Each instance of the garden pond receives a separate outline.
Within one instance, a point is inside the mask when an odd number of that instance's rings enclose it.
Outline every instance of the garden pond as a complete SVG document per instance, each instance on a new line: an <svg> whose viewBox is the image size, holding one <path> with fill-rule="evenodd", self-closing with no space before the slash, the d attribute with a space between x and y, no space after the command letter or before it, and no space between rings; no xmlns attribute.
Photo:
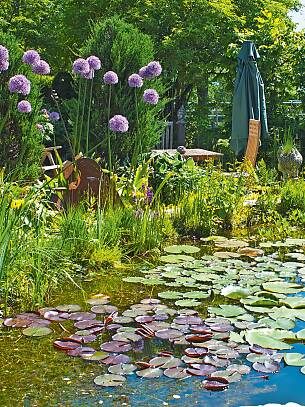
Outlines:
<svg viewBox="0 0 305 407"><path fill-rule="evenodd" d="M51 298L49 307L3 319L0 331L1 349L0 360L1 366L0 407L23 406L162 406L245 406L269 403L286 403L290 401L305 405L305 391L301 390L305 382L305 260L303 239L287 239L283 242L263 243L252 249L244 240L215 237L204 241L202 247L184 245L167 247L159 262L153 267L144 266L131 271L114 271L82 284L83 292L71 284Z"/></svg>

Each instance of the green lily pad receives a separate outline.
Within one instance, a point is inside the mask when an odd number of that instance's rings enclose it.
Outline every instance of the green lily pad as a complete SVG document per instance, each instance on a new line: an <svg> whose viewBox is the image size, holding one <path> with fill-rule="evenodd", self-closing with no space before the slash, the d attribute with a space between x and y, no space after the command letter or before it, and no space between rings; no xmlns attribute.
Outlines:
<svg viewBox="0 0 305 407"><path fill-rule="evenodd" d="M235 317L243 314L246 313L245 309L235 305L229 305L223 304L225 305L219 305L219 307L209 307L208 309L209 313L211 313L225 317Z"/></svg>
<svg viewBox="0 0 305 407"><path fill-rule="evenodd" d="M303 367L302 367L300 371L301 371L301 374L302 372L305 376L305 366Z"/></svg>
<svg viewBox="0 0 305 407"><path fill-rule="evenodd" d="M198 253L200 250L200 248L195 246L187 245L173 245L171 246L165 247L164 250L165 252L173 254L179 254L183 253L188 254Z"/></svg>
<svg viewBox="0 0 305 407"><path fill-rule="evenodd" d="M124 283L125 282L136 283L143 283L144 279L142 277L138 277L130 276L131 277L127 277L123 278Z"/></svg>
<svg viewBox="0 0 305 407"><path fill-rule="evenodd" d="M127 379L123 376L114 374L106 374L102 375L95 377L94 382L96 385L106 387L115 387L123 385L126 380Z"/></svg>
<svg viewBox="0 0 305 407"><path fill-rule="evenodd" d="M246 331L245 336L246 341L251 345L258 345L264 348L282 350L289 349L293 348L291 346L284 342L280 340L275 339L272 337L265 334L258 330L253 329L253 330Z"/></svg>
<svg viewBox="0 0 305 407"><path fill-rule="evenodd" d="M267 291L269 291L277 293L290 294L294 294L299 292L303 290L303 286L299 285L300 284L291 283L284 281L274 281L276 282L271 282L263 283L263 288Z"/></svg>
<svg viewBox="0 0 305 407"><path fill-rule="evenodd" d="M211 291L207 292L207 293L200 291L190 291L182 294L184 298L195 299L205 299L210 297L211 293Z"/></svg>
<svg viewBox="0 0 305 407"><path fill-rule="evenodd" d="M179 300L175 302L175 305L182 307L188 307L186 308L192 307L196 307L201 305L201 303L197 301L193 300Z"/></svg>
<svg viewBox="0 0 305 407"><path fill-rule="evenodd" d="M182 297L182 293L177 291L165 291L158 294L158 297L166 299L178 299Z"/></svg>
<svg viewBox="0 0 305 407"><path fill-rule="evenodd" d="M304 354L296 353L285 353L284 356L284 360L287 365L292 366L305 366L305 356Z"/></svg>
<svg viewBox="0 0 305 407"><path fill-rule="evenodd" d="M27 327L29 328L25 328L22 332L25 336L34 337L42 337L48 335L53 332L52 329L51 329L47 327Z"/></svg>
<svg viewBox="0 0 305 407"><path fill-rule="evenodd" d="M296 331L296 336L298 339L305 340L305 329L303 329L301 330L297 332Z"/></svg>
<svg viewBox="0 0 305 407"><path fill-rule="evenodd" d="M180 254L175 255L173 254L171 255L165 255L160 257L160 261L165 263L169 263L173 264L185 262L194 260L194 257L187 255Z"/></svg>
<svg viewBox="0 0 305 407"><path fill-rule="evenodd" d="M284 299L280 300L280 303L294 309L303 308L305 308L305 297L300 297L295 296L291 297L288 297Z"/></svg>

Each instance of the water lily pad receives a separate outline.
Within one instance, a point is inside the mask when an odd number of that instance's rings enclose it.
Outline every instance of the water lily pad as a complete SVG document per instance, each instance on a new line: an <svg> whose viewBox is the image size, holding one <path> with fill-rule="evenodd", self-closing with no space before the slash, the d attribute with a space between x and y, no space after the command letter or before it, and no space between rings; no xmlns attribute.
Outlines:
<svg viewBox="0 0 305 407"><path fill-rule="evenodd" d="M179 299L184 295L180 292L172 291L166 291L158 294L158 295L160 298L169 299Z"/></svg>
<svg viewBox="0 0 305 407"><path fill-rule="evenodd" d="M205 299L210 297L211 293L211 291L205 292L207 293L200 291L190 291L182 294L184 298L195 299Z"/></svg>
<svg viewBox="0 0 305 407"><path fill-rule="evenodd" d="M187 356L193 358L199 358L204 356L208 354L209 351L208 348L202 347L195 347L193 348L188 348L184 351Z"/></svg>
<svg viewBox="0 0 305 407"><path fill-rule="evenodd" d="M92 313L99 314L110 314L118 311L118 308L114 306L110 305L96 305L91 308Z"/></svg>
<svg viewBox="0 0 305 407"><path fill-rule="evenodd" d="M106 387L115 387L123 385L126 380L126 379L124 376L115 374L106 374L102 375L95 377L94 382L96 385Z"/></svg>
<svg viewBox="0 0 305 407"><path fill-rule="evenodd" d="M303 329L301 330L297 332L296 331L296 336L298 339L305 340L305 329Z"/></svg>
<svg viewBox="0 0 305 407"><path fill-rule="evenodd" d="M287 297L284 299L280 300L280 303L294 309L303 308L305 308L305 297L300 297L295 296L291 297Z"/></svg>
<svg viewBox="0 0 305 407"><path fill-rule="evenodd" d="M130 363L130 357L126 355L122 354L119 354L115 355L111 355L107 357L103 357L100 361L102 364L109 365L126 364Z"/></svg>
<svg viewBox="0 0 305 407"><path fill-rule="evenodd" d="M190 377L185 368L179 367L174 367L172 368L167 369L164 371L164 375L167 377L175 379L185 379L189 377Z"/></svg>
<svg viewBox="0 0 305 407"><path fill-rule="evenodd" d="M290 294L294 294L299 292L303 290L303 286L299 285L300 284L291 283L284 281L276 281L274 282L267 282L263 284L263 288L267 291L269 291L277 293Z"/></svg>
<svg viewBox="0 0 305 407"><path fill-rule="evenodd" d="M150 360L149 362L152 367L157 367L165 369L177 367L181 366L182 362L179 358L171 357L172 356L167 357L163 357L159 356Z"/></svg>
<svg viewBox="0 0 305 407"><path fill-rule="evenodd" d="M221 377L210 377L203 381L203 388L209 391L222 391L227 389L229 385L229 381L225 378Z"/></svg>
<svg viewBox="0 0 305 407"><path fill-rule="evenodd" d="M191 300L191 299L189 300L179 300L175 302L175 306L176 305L180 307L196 307L201 305L201 303L195 300Z"/></svg>
<svg viewBox="0 0 305 407"><path fill-rule="evenodd" d="M163 373L162 369L158 368L148 368L136 372L137 376L143 378L158 378L162 376L163 374Z"/></svg>
<svg viewBox="0 0 305 407"><path fill-rule="evenodd" d="M110 297L106 295L102 294L98 294L94 296L87 300L87 303L91 305L104 305L110 302Z"/></svg>
<svg viewBox="0 0 305 407"><path fill-rule="evenodd" d="M182 336L183 334L180 330L174 329L163 329L156 331L155 336L162 339L173 340L178 338Z"/></svg>
<svg viewBox="0 0 305 407"><path fill-rule="evenodd" d="M208 309L209 313L211 313L222 316L227 317L234 317L246 313L245 309L235 305L229 305L223 304L225 305L219 305L219 307L209 307Z"/></svg>
<svg viewBox="0 0 305 407"><path fill-rule="evenodd" d="M296 353L285 353L284 356L284 360L287 365L292 366L305 366L305 356L304 354Z"/></svg>
<svg viewBox="0 0 305 407"><path fill-rule="evenodd" d="M186 372L191 375L194 376L207 376L216 371L217 370L215 366L208 364L193 364L186 368Z"/></svg>
<svg viewBox="0 0 305 407"><path fill-rule="evenodd" d="M249 366L241 364L234 364L227 366L226 370L228 371L237 372L242 375L250 373L251 369Z"/></svg>
<svg viewBox="0 0 305 407"><path fill-rule="evenodd" d="M287 349L291 349L292 347L286 343L271 336L267 336L267 335L257 330L250 330L245 333L245 337L247 341L250 345L254 345L255 344L265 348L283 350Z"/></svg>
<svg viewBox="0 0 305 407"><path fill-rule="evenodd" d="M89 361L95 361L97 362L102 360L109 356L109 353L101 351L97 351L92 354L88 355L89 354L81 355L82 359Z"/></svg>
<svg viewBox="0 0 305 407"><path fill-rule="evenodd" d="M243 255L245 256L252 257L262 256L264 254L263 250L255 248L249 247L244 247L239 249L238 248L238 252Z"/></svg>
<svg viewBox="0 0 305 407"><path fill-rule="evenodd" d="M165 252L175 254L182 254L180 253L191 254L196 253L200 251L200 248L195 246L187 245L173 245L171 246L165 247L164 250Z"/></svg>
<svg viewBox="0 0 305 407"><path fill-rule="evenodd" d="M172 254L174 255L165 255L160 257L160 261L164 263L178 264L179 263L190 261L194 260L194 257L187 255L178 254L176 255Z"/></svg>
<svg viewBox="0 0 305 407"><path fill-rule="evenodd" d="M79 305L75 304L63 304L65 305L60 305L56 307L56 310L62 312L69 312L69 313L73 312L77 312L81 310L81 307Z"/></svg>
<svg viewBox="0 0 305 407"><path fill-rule="evenodd" d="M69 319L71 320L78 321L91 320L95 319L96 316L97 315L91 312L74 312L70 314Z"/></svg>
<svg viewBox="0 0 305 407"><path fill-rule="evenodd" d="M266 373L275 373L279 371L280 370L280 366L279 363L272 361L266 361L265 363L255 362L252 364L253 369L259 372Z"/></svg>
<svg viewBox="0 0 305 407"><path fill-rule="evenodd" d="M229 383L233 383L238 382L242 379L241 374L236 371L221 370L223 371L218 371L214 372L211 374L211 378L214 377L222 377L226 379Z"/></svg>
<svg viewBox="0 0 305 407"><path fill-rule="evenodd" d="M142 340L142 338L141 336L136 334L137 333L129 332L119 332L112 337L112 339L116 341L129 342L137 342Z"/></svg>
<svg viewBox="0 0 305 407"><path fill-rule="evenodd" d="M220 259L224 259L237 258L241 257L241 254L233 252L219 251L214 253L214 256Z"/></svg>
<svg viewBox="0 0 305 407"><path fill-rule="evenodd" d="M119 353L123 352L122 353L130 351L132 348L131 344L124 341L113 340L113 341L103 343L102 345L101 343L101 350L108 352Z"/></svg>
<svg viewBox="0 0 305 407"><path fill-rule="evenodd" d="M302 367L300 371L301 371L301 374L302 372L305 376L305 366L303 367Z"/></svg>
<svg viewBox="0 0 305 407"><path fill-rule="evenodd" d="M108 370L110 374L125 375L129 375L133 373L137 368L135 365L131 364L124 364L120 363L120 364L109 366Z"/></svg>
<svg viewBox="0 0 305 407"><path fill-rule="evenodd" d="M34 337L42 337L50 334L53 332L52 329L51 329L47 327L27 327L29 328L25 328L22 332L25 336Z"/></svg>

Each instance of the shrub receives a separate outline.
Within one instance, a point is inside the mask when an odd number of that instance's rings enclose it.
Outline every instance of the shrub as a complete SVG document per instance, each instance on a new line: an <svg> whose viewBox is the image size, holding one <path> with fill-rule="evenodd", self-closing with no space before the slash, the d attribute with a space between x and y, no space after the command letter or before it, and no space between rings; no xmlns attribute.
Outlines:
<svg viewBox="0 0 305 407"><path fill-rule="evenodd" d="M6 34L0 33L0 43L8 49L10 54L9 65L9 70L0 72L0 92L1 96L0 101L0 167L6 167L6 173L11 175L11 178L22 180L23 179L32 179L36 178L40 170L40 162L42 151L42 136L36 128L41 108L41 100L39 92L39 78L33 74L29 65L22 63L22 58L23 52L19 46L17 40L12 36ZM17 112L17 102L25 98L22 95L10 94L8 87L9 78L17 74L24 74L31 82L31 92L26 98L32 105L32 112L29 114Z"/></svg>
<svg viewBox="0 0 305 407"><path fill-rule="evenodd" d="M104 85L103 76L106 71L115 71L119 78L119 83L112 86L112 93L110 109L110 118L118 114L127 117L129 124L129 133L117 133L111 138L112 155L123 162L127 157L131 158L134 152L139 150L139 144L136 140L140 140L140 150L146 151L152 148L159 140L164 127L159 115L163 110L166 101L162 101L155 106L143 103L142 96L145 88L154 88L162 95L164 89L159 79L145 82L141 89L137 89L136 94L138 109L138 115L135 108L135 89L128 86L128 77L132 74L138 72L141 67L148 64L153 58L153 43L149 36L141 33L133 26L116 17L96 23L91 35L80 52L83 57L94 55L100 58L102 65L101 70L95 72L95 76L93 80L92 103L90 103L91 93L89 89L91 81L79 78L76 87L81 95L80 99L84 107L84 117L88 118L89 106L92 106L90 122L83 124L81 150L85 151L84 135L89 127L90 134L89 138L90 142L89 146L90 150L97 144L102 143L102 147L95 149L99 155L101 150L106 151L108 126L108 105L109 85ZM66 102L70 113L71 122L76 123L77 109L77 99Z"/></svg>

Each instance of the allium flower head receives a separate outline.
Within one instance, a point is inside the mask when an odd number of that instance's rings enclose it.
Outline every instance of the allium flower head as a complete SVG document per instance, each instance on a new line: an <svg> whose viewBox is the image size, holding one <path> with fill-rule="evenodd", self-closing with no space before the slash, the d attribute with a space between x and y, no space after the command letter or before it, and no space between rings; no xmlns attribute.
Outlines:
<svg viewBox="0 0 305 407"><path fill-rule="evenodd" d="M16 75L12 77L11 77L9 81L9 91L12 93L19 93L24 95L28 95L30 93L31 85L30 81L23 75Z"/></svg>
<svg viewBox="0 0 305 407"><path fill-rule="evenodd" d="M99 58L93 55L87 58L87 61L89 65L90 69L94 70L98 70L101 69L101 62Z"/></svg>
<svg viewBox="0 0 305 407"><path fill-rule="evenodd" d="M5 71L9 68L9 64L8 60L0 60L0 73L1 71Z"/></svg>
<svg viewBox="0 0 305 407"><path fill-rule="evenodd" d="M74 61L72 70L73 70L74 73L83 76L87 74L89 74L90 70L89 62L86 60L82 58L79 58Z"/></svg>
<svg viewBox="0 0 305 407"><path fill-rule="evenodd" d="M17 107L19 112L24 113L30 113L32 109L30 102L26 101L27 100L23 100L19 102Z"/></svg>
<svg viewBox="0 0 305 407"><path fill-rule="evenodd" d="M162 68L161 64L157 61L151 61L147 66L147 71L148 75L151 75L152 77L156 77L160 76L162 72Z"/></svg>
<svg viewBox="0 0 305 407"><path fill-rule="evenodd" d="M118 76L115 72L111 71L109 71L105 73L103 79L105 84L112 85L117 84L118 82Z"/></svg>
<svg viewBox="0 0 305 407"><path fill-rule="evenodd" d="M33 64L32 68L32 72L39 75L46 75L50 74L50 68L49 64L45 61L43 60L39 60L38 62Z"/></svg>
<svg viewBox="0 0 305 407"><path fill-rule="evenodd" d="M145 67L140 68L139 72L139 76L143 78L144 79L152 79L153 77L153 75L148 71L148 67L147 66L143 66Z"/></svg>
<svg viewBox="0 0 305 407"><path fill-rule="evenodd" d="M157 104L159 100L159 96L155 89L148 89L146 90L145 91L143 97L144 102L148 103L149 104L155 105Z"/></svg>
<svg viewBox="0 0 305 407"><path fill-rule="evenodd" d="M90 80L94 78L94 73L96 72L92 69L90 69L90 71L88 73L80 75L84 78Z"/></svg>
<svg viewBox="0 0 305 407"><path fill-rule="evenodd" d="M9 58L9 53L7 48L1 45L0 46L0 60L5 60L6 62Z"/></svg>
<svg viewBox="0 0 305 407"><path fill-rule="evenodd" d="M123 133L128 131L129 125L127 118L121 115L116 115L110 119L109 122L109 129L115 132L121 132Z"/></svg>
<svg viewBox="0 0 305 407"><path fill-rule="evenodd" d="M133 74L129 76L128 81L129 86L135 88L141 88L143 85L143 80L140 75L136 74Z"/></svg>
<svg viewBox="0 0 305 407"><path fill-rule="evenodd" d="M33 65L38 63L40 60L40 56L37 51L33 50L28 50L23 54L22 61L27 64Z"/></svg>
<svg viewBox="0 0 305 407"><path fill-rule="evenodd" d="M50 112L49 115L49 119L52 121L59 121L60 119L60 114L58 112L54 111L55 112Z"/></svg>

